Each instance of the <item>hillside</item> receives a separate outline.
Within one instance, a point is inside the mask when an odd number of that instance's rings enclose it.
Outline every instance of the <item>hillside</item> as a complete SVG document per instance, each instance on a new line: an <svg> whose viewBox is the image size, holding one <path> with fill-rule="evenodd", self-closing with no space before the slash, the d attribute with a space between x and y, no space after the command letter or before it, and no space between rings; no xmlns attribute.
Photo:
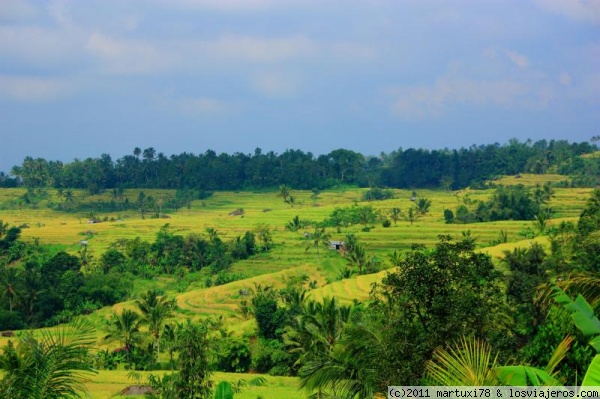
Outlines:
<svg viewBox="0 0 600 399"><path fill-rule="evenodd" d="M294 204L284 202L277 192L216 192L207 198L192 201L189 207L165 214L160 218L142 218L140 212L128 210L117 212L93 212L96 223L89 223L90 212L69 212L52 209L57 197L57 190L47 190L47 199L38 203L34 209L14 207L15 199L25 194L25 189L0 189L0 219L11 225L24 226L21 237L76 254L82 249L82 239L94 265L116 240L138 237L151 243L167 222L174 235L206 234L207 228L215 228L224 242L266 225L272 236L272 249L234 263L227 273L236 280L222 285L206 287L206 280L211 276L206 269L188 274L188 283L183 292L178 292L175 275L160 274L151 279L138 277L134 282L133 299L149 289L156 288L177 300L176 320L222 316L224 323L234 335L243 336L256 334L256 321L240 313L240 305L256 287L271 286L279 290L292 281L301 281L310 298L320 301L329 297L336 297L343 303L368 300L372 285L380 281L387 269L394 270L388 258L394 251L403 252L415 244L434 246L440 235L450 235L458 239L468 230L471 237L476 238L478 250L490 254L499 270L506 274L507 270L499 261L504 252L518 247L529 248L534 241L547 245L546 237L533 238L535 227L532 221L501 221L464 224L445 224L444 212L461 204L487 200L494 195L494 189L449 191L445 190L393 190L393 198L379 201L363 201L367 189L342 188L320 192L293 190ZM348 261L336 251L322 248L319 259L306 235L315 230L313 226L291 231L285 227L296 215L302 220L317 222L325 220L338 208L371 207L381 215L389 215L391 208L400 208L404 215L416 204L410 197L431 199L430 210L412 222L405 217L385 228L379 220L368 223L368 230L361 224L328 229L332 240L343 241L348 233L354 234L367 253L378 261L380 272L340 279L340 274ZM566 221L575 222L591 193L591 189L555 187L551 204L553 212L548 228ZM104 342L106 320L113 314L126 309L135 309L134 302L130 301L103 308L86 317L97 327L97 350L117 347L117 342ZM102 371L91 386L93 398L104 398L114 394L117 388L116 381L125 381L123 372ZM536 184L562 181L564 176L522 175L493 181L498 185L522 184L533 188ZM109 199L109 193L90 196L84 190L72 190L78 205L92 204ZM159 198L173 195L173 190L145 190L146 194ZM294 380L279 380L288 397ZM140 190L131 189L124 192L124 197L132 200L138 196ZM264 398L274 397L257 388ZM503 242L498 242L502 232L506 234ZM8 338L1 338L0 345L6 344Z"/></svg>

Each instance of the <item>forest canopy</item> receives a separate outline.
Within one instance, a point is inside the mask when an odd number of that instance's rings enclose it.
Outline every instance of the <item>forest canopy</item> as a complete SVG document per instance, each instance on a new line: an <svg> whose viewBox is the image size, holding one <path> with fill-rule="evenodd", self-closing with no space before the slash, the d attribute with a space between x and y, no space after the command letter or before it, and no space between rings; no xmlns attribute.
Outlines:
<svg viewBox="0 0 600 399"><path fill-rule="evenodd" d="M337 149L327 154L316 156L310 152L289 149L280 154L272 151L265 153L258 147L253 154L236 153L230 154L208 150L201 154L183 153L169 157L151 147L143 150L136 147L131 155L114 160L106 153L97 158L76 159L68 163L40 158L26 157L21 165L14 166L10 174L0 173L0 187L24 186L31 190L45 187L87 189L94 195L106 189L123 188L146 188L216 190L263 189L287 185L296 189L323 189L341 185L357 185L363 187L417 188L438 187L453 189L482 186L487 180L503 175L515 175L521 173L557 173L571 176L571 185L594 186L600 181L600 157L581 157L598 151L598 146L587 142L571 143L565 140L547 140L520 142L514 139L503 145L498 143L451 150L401 149L375 157L344 149Z"/></svg>

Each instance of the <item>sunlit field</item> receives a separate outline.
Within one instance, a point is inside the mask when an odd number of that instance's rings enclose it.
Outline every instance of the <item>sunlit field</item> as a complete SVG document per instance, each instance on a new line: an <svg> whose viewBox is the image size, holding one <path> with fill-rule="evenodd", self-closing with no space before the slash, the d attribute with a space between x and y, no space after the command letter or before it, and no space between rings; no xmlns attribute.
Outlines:
<svg viewBox="0 0 600 399"><path fill-rule="evenodd" d="M18 209L11 205L26 191L19 189L0 189L0 219L12 225L29 225L21 231L24 239L35 239L73 253L80 249L82 240L86 240L95 260L117 239L138 237L152 242L160 228L167 223L176 234L204 234L207 228L215 228L223 240L227 241L261 225L267 225L272 233L274 246L270 251L234 264L230 271L242 279L228 284L205 288L206 272L192 273L193 281L183 293L176 292L174 277L165 276L152 280L135 280L134 295L152 288L161 288L166 293L177 298L178 310L176 316L178 320L203 318L209 316L223 316L226 326L236 334L251 332L256 328L253 319L244 319L239 311L240 303L256 285L282 287L291 279L305 278L313 287L308 295L315 299L334 296L346 303L368 299L372 284L378 282L392 266L387 259L393 252L408 250L414 243L434 246L441 234L460 238L465 231L476 238L479 250L490 254L500 269L504 271L499 260L505 251L528 246L535 240L547 245L546 237L526 238L524 233L535 229L532 221L509 221L468 224L446 224L443 215L445 209L455 210L465 199L473 201L487 199L493 194L493 190L463 190L455 192L440 190L416 190L418 198L429 198L432 203L429 213L412 223L402 219L387 228L377 221L368 232L360 225L328 230L332 240L344 240L345 234L354 233L369 255L374 255L380 262L382 272L341 280L337 278L347 261L334 250L321 247L319 257L304 235L313 227L293 232L284 227L297 215L303 220L322 221L337 207L370 205L382 214L387 214L393 207L399 207L405 215L414 204L411 200L412 190L394 190L395 197L389 200L366 202L361 200L366 189L346 188L321 192L316 199L311 191L293 191L297 202L292 206L284 202L275 192L216 192L207 199L193 201L190 207L166 213L167 217L142 219L139 212L130 211L95 214L104 222L89 224L87 212L70 213L51 210L42 202L37 209ZM566 221L576 221L592 189L555 188L555 195L550 204L554 211L550 226ZM298 380L290 377L267 377L266 386L245 388L236 398L287 398L306 397L298 389ZM121 390L135 383L125 370L99 372L88 385L92 398L116 398ZM98 349L114 348L118 344L105 342L105 321L113 312L134 307L132 301L101 309L86 317L97 329ZM522 184L530 186L547 181L555 182L565 180L565 175L524 175L519 178L512 177L495 180L495 184ZM110 199L108 193L88 197L84 191L74 191L76 202L91 202ZM255 375L215 373L215 381L249 379ZM164 190L143 190L157 199L173 196L175 192ZM499 238L502 230L508 235L508 242L497 245L490 244ZM134 202L140 190L127 190L125 195ZM55 191L49 190L49 200L58 202ZM231 216L231 212L241 207L244 215ZM0 345L7 343L7 338L1 338Z"/></svg>

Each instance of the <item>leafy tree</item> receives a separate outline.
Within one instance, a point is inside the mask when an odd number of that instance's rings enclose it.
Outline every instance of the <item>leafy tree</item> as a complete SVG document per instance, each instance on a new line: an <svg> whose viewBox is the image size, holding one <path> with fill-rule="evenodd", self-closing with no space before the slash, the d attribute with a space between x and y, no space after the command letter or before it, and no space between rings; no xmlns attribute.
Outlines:
<svg viewBox="0 0 600 399"><path fill-rule="evenodd" d="M258 333L259 337L270 339L276 339L281 335L285 320L285 310L278 307L276 292L269 286L265 287L257 286L256 291L252 299L252 312L256 319L258 327Z"/></svg>
<svg viewBox="0 0 600 399"><path fill-rule="evenodd" d="M269 226L265 224L259 224L255 229L255 233L259 240L262 244L262 248L264 251L268 251L270 249L273 242L272 237L271 231Z"/></svg>
<svg viewBox="0 0 600 399"><path fill-rule="evenodd" d="M174 348L179 354L177 362L178 373L166 375L161 379L154 376L149 377L153 387L163 399L209 399L212 394L213 383L210 379L209 351L210 343L207 325L193 323L189 320L178 328L176 343Z"/></svg>
<svg viewBox="0 0 600 399"><path fill-rule="evenodd" d="M108 274L111 269L121 272L125 270L126 259L125 255L121 252L114 248L110 248L101 255L99 264L101 269L104 274Z"/></svg>
<svg viewBox="0 0 600 399"><path fill-rule="evenodd" d="M423 370L424 362L431 354L435 347L468 334L483 337L492 337L506 329L500 321L503 313L503 296L500 289L502 275L495 270L489 256L474 252L474 242L466 239L453 244L448 236L440 236L440 241L432 251L426 251L418 247L407 253L399 264L396 272L388 274L374 292L382 323L380 328L383 335L381 339L387 346L388 357L380 353L382 360L377 367L380 373L391 381L406 383L418 380ZM397 320L389 324L387 320Z"/></svg>
<svg viewBox="0 0 600 399"><path fill-rule="evenodd" d="M3 349L3 353L0 357L0 368L5 372L0 384L0 396L5 398L22 399L71 398L79 398L86 393L85 383L95 371L89 361L89 350L95 341L95 330L93 326L81 319L77 319L55 331L42 331L39 339L30 334L26 334L19 338L19 343L16 349L11 340Z"/></svg>
<svg viewBox="0 0 600 399"><path fill-rule="evenodd" d="M516 333L521 339L525 341L530 338L535 333L536 329L544 320L545 316L541 309L535 304L536 292L536 287L549 281L549 277L546 272L547 267L545 261L546 255L542 246L536 243L529 248L516 248L512 252L506 251L504 253L503 263L506 264L511 272L508 282L506 291L509 302L512 306L516 320Z"/></svg>

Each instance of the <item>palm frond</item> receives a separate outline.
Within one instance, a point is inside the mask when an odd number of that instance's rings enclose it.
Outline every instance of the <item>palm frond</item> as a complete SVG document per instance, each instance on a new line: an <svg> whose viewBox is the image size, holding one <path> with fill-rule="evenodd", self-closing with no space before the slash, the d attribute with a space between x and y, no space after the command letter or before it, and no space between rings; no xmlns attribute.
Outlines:
<svg viewBox="0 0 600 399"><path fill-rule="evenodd" d="M490 386L494 385L498 382L497 361L498 355L492 356L492 349L486 342L473 338L463 338L452 347L447 350L442 348L436 349L432 359L426 365L426 375L432 384L448 386L481 386L485 385Z"/></svg>

